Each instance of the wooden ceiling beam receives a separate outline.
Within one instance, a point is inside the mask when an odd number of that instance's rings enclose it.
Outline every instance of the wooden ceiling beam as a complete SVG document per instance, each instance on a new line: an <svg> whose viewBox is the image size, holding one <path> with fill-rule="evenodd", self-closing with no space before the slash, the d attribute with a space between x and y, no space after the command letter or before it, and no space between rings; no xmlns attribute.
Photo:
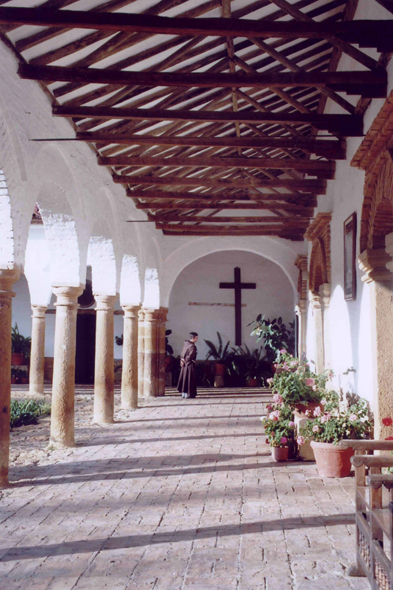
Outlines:
<svg viewBox="0 0 393 590"><path fill-rule="evenodd" d="M229 217L219 216L212 217L193 215L174 215L162 216L155 214L157 215L148 215L149 220L159 223L176 222L187 222L219 223L248 223L253 224L257 223L262 224L299 224L303 224L307 226L312 218L308 216L296 217L289 217L263 216L254 217L254 216Z"/></svg>
<svg viewBox="0 0 393 590"><path fill-rule="evenodd" d="M239 187L248 188L252 187L261 188L281 188L305 190L317 194L326 194L326 180L302 179L295 180L291 179L285 179L263 180L255 177L252 179L249 178L245 180L236 178L234 179L217 180L213 178L197 177L198 176L182 178L172 175L163 176L119 175L113 175L113 181L118 184L147 185L158 185L165 186L176 185L180 186L184 185L193 186L217 187L226 188Z"/></svg>
<svg viewBox="0 0 393 590"><path fill-rule="evenodd" d="M140 167L151 166L211 167L218 168L244 168L267 169L276 169L281 170L288 169L297 170L301 172L314 175L321 174L327 174L328 178L334 177L335 167L335 162L316 160L295 160L288 158L269 158L235 157L179 157L173 156L168 158L157 156L122 156L104 157L98 156L97 161L100 166Z"/></svg>
<svg viewBox="0 0 393 590"><path fill-rule="evenodd" d="M179 121L222 122L226 123L235 122L256 124L260 123L283 124L308 124L316 126L320 129L340 133L344 136L363 136L363 117L358 115L325 114L315 113L310 114L282 112L256 112L251 109L240 110L239 113L202 110L182 110L178 109L168 110L141 108L86 106L68 106L54 105L53 110L53 116L74 117L84 119L96 117L103 120L120 119L126 120Z"/></svg>
<svg viewBox="0 0 393 590"><path fill-rule="evenodd" d="M331 159L341 160L346 158L346 143L342 141L317 139L297 138L260 138L253 136L232 137L226 136L219 137L201 136L190 136L148 135L126 134L99 132L78 132L75 140L103 144L114 144L136 146L180 146L203 147L236 147L263 149L297 149Z"/></svg>
<svg viewBox="0 0 393 590"><path fill-rule="evenodd" d="M123 31L127 33L143 32L153 34L212 36L225 37L298 38L310 38L323 39L327 37L337 37L346 41L360 44L365 47L379 47L379 37L389 36L392 25L389 20L367 20L322 22L278 21L216 18L175 18L143 14L132 14L120 12L110 14L94 12L32 8L0 7L0 25L31 25L47 27L90 29L105 31Z"/></svg>
<svg viewBox="0 0 393 590"><path fill-rule="evenodd" d="M166 200L187 200L199 202L208 201L240 201L244 200L244 202L270 200L280 201L301 200L307 200L312 199L316 196L312 193L288 193L286 194L274 192L254 194L252 198L242 192L238 194L225 192L215 193L176 192L147 190L127 189L127 197L149 200L163 199Z"/></svg>
<svg viewBox="0 0 393 590"><path fill-rule="evenodd" d="M292 233L281 231L283 232L271 232L267 230L262 231L258 230L254 231L250 230L246 231L244 230L238 231L221 229L223 230L217 231L215 230L210 232L206 232L203 234L190 230L185 230L181 232L169 230L163 230L163 235L170 236L196 236L201 237L201 235L207 235L211 237L216 236L223 236L240 237L247 236L251 237L270 236L279 237L293 241L304 241L304 232L292 232Z"/></svg>
<svg viewBox="0 0 393 590"><path fill-rule="evenodd" d="M184 209L191 210L206 210L210 209L231 210L254 210L289 211L312 217L314 210L313 206L305 206L286 204L280 204L273 202L238 204L220 204L218 207L216 202L199 204L195 203L190 204L184 203L145 203L135 202L136 209L147 210L161 209L164 210Z"/></svg>
<svg viewBox="0 0 393 590"><path fill-rule="evenodd" d="M55 66L37 66L21 63L18 69L18 74L22 79L26 79L47 82L81 82L85 84L109 84L115 86L181 87L190 88L242 88L246 87L261 88L285 88L296 86L329 87L334 90L371 98L385 98L387 91L387 72L383 70L373 71L348 71L330 72L306 71L285 73L258 73L254 74L240 73L195 73L147 72L119 71L96 68L79 68Z"/></svg>

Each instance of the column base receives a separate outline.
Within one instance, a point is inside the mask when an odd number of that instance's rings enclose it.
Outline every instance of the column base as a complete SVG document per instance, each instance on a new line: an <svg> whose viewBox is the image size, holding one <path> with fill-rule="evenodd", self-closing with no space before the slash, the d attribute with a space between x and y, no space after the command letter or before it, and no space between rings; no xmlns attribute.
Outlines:
<svg viewBox="0 0 393 590"><path fill-rule="evenodd" d="M103 420L94 419L94 417L91 423L93 425L104 425L113 424L115 423L115 419Z"/></svg>
<svg viewBox="0 0 393 590"><path fill-rule="evenodd" d="M53 449L58 450L77 447L76 446L75 441L70 442L66 443L59 441L53 440L55 439L50 438L49 443L47 449Z"/></svg>
<svg viewBox="0 0 393 590"><path fill-rule="evenodd" d="M124 404L124 406L122 403L121 408L123 410L133 411L139 409L139 407L138 405L134 406Z"/></svg>
<svg viewBox="0 0 393 590"><path fill-rule="evenodd" d="M349 566L346 571L346 575L350 577L366 577L366 575L362 569L355 564L354 564L350 566Z"/></svg>
<svg viewBox="0 0 393 590"><path fill-rule="evenodd" d="M0 489L5 489L11 487L12 484L9 482L8 475L6 476L0 477Z"/></svg>

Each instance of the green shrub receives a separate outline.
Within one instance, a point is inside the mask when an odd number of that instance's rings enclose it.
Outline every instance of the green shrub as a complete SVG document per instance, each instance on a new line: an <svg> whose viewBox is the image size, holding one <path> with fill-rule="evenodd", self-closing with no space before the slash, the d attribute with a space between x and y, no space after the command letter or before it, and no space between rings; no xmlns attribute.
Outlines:
<svg viewBox="0 0 393 590"><path fill-rule="evenodd" d="M38 422L39 417L49 415L51 410L50 404L43 402L38 402L34 400L26 400L22 401L16 400L11 400L10 423L11 428L19 427L23 425L34 424Z"/></svg>

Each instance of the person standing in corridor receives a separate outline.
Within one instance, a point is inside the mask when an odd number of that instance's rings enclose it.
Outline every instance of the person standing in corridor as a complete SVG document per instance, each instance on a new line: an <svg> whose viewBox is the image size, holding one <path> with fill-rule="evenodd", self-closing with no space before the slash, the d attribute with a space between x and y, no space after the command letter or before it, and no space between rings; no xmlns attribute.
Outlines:
<svg viewBox="0 0 393 590"><path fill-rule="evenodd" d="M182 393L182 397L186 399L195 398L197 394L196 381L196 367L195 365L197 354L196 342L198 341L198 334L195 332L190 332L190 338L184 342L183 348L181 354L180 360L181 370L177 388L180 393Z"/></svg>

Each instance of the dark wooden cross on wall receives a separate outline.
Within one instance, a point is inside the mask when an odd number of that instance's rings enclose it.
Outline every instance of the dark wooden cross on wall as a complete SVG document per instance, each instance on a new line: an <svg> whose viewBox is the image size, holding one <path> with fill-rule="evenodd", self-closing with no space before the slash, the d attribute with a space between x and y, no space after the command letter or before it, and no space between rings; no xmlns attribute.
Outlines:
<svg viewBox="0 0 393 590"><path fill-rule="evenodd" d="M239 267L235 267L234 272L234 283L230 283L222 282L218 285L220 289L235 289L235 346L241 346L242 342L242 333L241 310L241 295L242 289L256 289L256 283L241 283L241 271Z"/></svg>

